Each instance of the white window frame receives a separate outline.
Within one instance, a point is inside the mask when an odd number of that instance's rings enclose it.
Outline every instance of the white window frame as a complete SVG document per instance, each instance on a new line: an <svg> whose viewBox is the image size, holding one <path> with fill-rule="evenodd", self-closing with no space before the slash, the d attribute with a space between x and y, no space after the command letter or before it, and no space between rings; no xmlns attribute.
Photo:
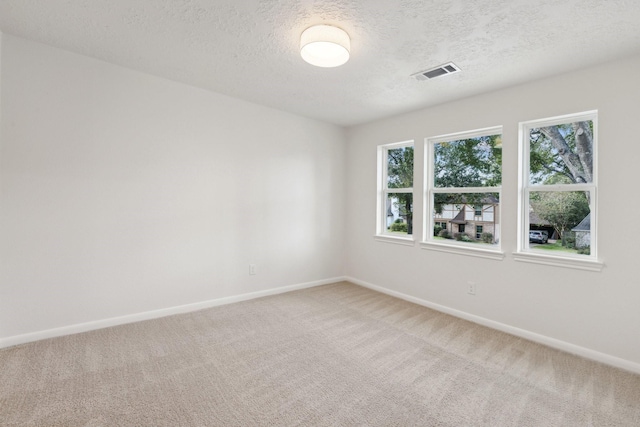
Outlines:
<svg viewBox="0 0 640 427"><path fill-rule="evenodd" d="M379 145L377 149L377 161L378 165L377 180L377 199L376 230L375 239L382 242L411 246L415 244L414 234L405 236L395 235L387 232L386 220L387 212L386 201L389 193L410 193L413 195L414 207L415 207L415 196L413 188L388 188L388 150L409 147L414 147L414 185L415 183L415 144L414 139L400 142ZM415 228L415 209L414 210L413 223Z"/></svg>
<svg viewBox="0 0 640 427"><path fill-rule="evenodd" d="M425 139L424 146L425 165L424 182L425 193L423 199L423 235L420 244L423 249L471 256L496 260L504 260L504 253L501 249L501 237L496 245L492 245L480 243L471 243L434 239L433 232L435 220L433 215L434 209L434 193L498 193L500 202L494 215L497 215L502 225L502 186L494 187L435 187L434 168L435 157L434 152L434 144L490 135L503 134L503 126L495 126L486 128L431 137Z"/></svg>
<svg viewBox="0 0 640 427"><path fill-rule="evenodd" d="M519 123L519 173L518 186L519 190L518 205L518 221L517 252L513 254L515 260L525 262L594 271L601 271L604 265L598 258L597 249L598 234L597 229L598 211L597 213L598 163L597 145L598 137L598 110L584 112L529 121ZM529 208L530 194L535 191L546 192L585 191L590 193L591 230L590 243L590 255L579 255L557 252L541 253L541 251L533 251L529 246ZM554 185L530 184L530 129L571 123L580 121L593 121L593 160L592 183L585 183Z"/></svg>

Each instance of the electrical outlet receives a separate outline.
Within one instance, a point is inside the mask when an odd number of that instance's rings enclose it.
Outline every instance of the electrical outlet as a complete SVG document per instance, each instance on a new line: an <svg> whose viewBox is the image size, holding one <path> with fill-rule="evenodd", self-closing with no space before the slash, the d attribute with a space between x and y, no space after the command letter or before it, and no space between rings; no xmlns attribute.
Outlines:
<svg viewBox="0 0 640 427"><path fill-rule="evenodd" d="M251 275L255 275L257 274L256 269L256 265L254 264L249 264L249 274Z"/></svg>
<svg viewBox="0 0 640 427"><path fill-rule="evenodd" d="M471 281L468 282L467 293L471 295L476 295L476 283Z"/></svg>

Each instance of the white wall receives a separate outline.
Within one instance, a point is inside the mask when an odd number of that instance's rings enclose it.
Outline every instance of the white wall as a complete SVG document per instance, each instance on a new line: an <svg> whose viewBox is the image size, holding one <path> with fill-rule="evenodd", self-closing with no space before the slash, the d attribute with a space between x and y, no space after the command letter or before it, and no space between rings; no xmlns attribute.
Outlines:
<svg viewBox="0 0 640 427"><path fill-rule="evenodd" d="M640 237L628 226L634 222L633 216L640 212L640 198L636 195L640 142L636 130L640 109L640 56L625 60L450 103L349 129L347 155L347 275L360 281L464 313L635 363L640 363L640 277L638 270ZM414 139L416 143L415 207L417 219L422 217L422 194L423 140L427 137L487 127L504 125L503 145L502 244L507 258L497 261L437 252L374 241L376 198L376 145ZM517 132L518 122L599 109L599 255L607 266L599 273L516 262L511 254L516 250L517 176ZM477 296L465 293L468 280L477 282ZM422 220L416 219L415 236L422 236Z"/></svg>
<svg viewBox="0 0 640 427"><path fill-rule="evenodd" d="M0 339L83 323L336 277L344 275L343 239L345 135L341 128L237 100L6 35L2 42L1 217ZM249 263L256 263L258 275L249 276Z"/></svg>

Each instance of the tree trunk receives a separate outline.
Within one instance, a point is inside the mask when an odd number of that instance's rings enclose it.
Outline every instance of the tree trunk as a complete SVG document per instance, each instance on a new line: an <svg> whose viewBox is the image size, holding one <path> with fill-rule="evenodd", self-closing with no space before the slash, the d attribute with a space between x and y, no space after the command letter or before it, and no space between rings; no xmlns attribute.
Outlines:
<svg viewBox="0 0 640 427"><path fill-rule="evenodd" d="M587 183L592 182L593 168L593 139L588 122L577 122L572 124L574 130L576 143L576 151L582 165L582 169L584 173L584 177Z"/></svg>
<svg viewBox="0 0 640 427"><path fill-rule="evenodd" d="M573 182L578 183L587 183L583 170L582 164L578 155L573 152L559 131L557 126L540 127L541 132L551 140L553 145L556 149L571 173Z"/></svg>
<svg viewBox="0 0 640 427"><path fill-rule="evenodd" d="M593 137L588 122L572 122L572 126L575 135L576 149L576 153L573 152L562 135L560 133L557 126L543 127L540 130L550 139L570 171L573 183L591 183L593 176ZM585 192L585 197L590 205L590 193Z"/></svg>
<svg viewBox="0 0 640 427"><path fill-rule="evenodd" d="M412 221L412 214L411 207L412 209L411 203L407 201L405 204L406 215L407 225L407 231L408 235L412 235L412 228L413 230Z"/></svg>

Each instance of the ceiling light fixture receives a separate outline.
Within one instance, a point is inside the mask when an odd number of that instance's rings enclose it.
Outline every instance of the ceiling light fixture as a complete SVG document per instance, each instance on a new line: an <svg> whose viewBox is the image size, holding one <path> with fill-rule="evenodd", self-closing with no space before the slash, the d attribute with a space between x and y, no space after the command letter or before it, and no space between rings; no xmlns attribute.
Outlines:
<svg viewBox="0 0 640 427"><path fill-rule="evenodd" d="M336 67L342 65L348 61L350 53L350 39L348 34L342 29L328 25L317 25L306 29L301 35L300 52L303 59L310 64L321 67Z"/></svg>

